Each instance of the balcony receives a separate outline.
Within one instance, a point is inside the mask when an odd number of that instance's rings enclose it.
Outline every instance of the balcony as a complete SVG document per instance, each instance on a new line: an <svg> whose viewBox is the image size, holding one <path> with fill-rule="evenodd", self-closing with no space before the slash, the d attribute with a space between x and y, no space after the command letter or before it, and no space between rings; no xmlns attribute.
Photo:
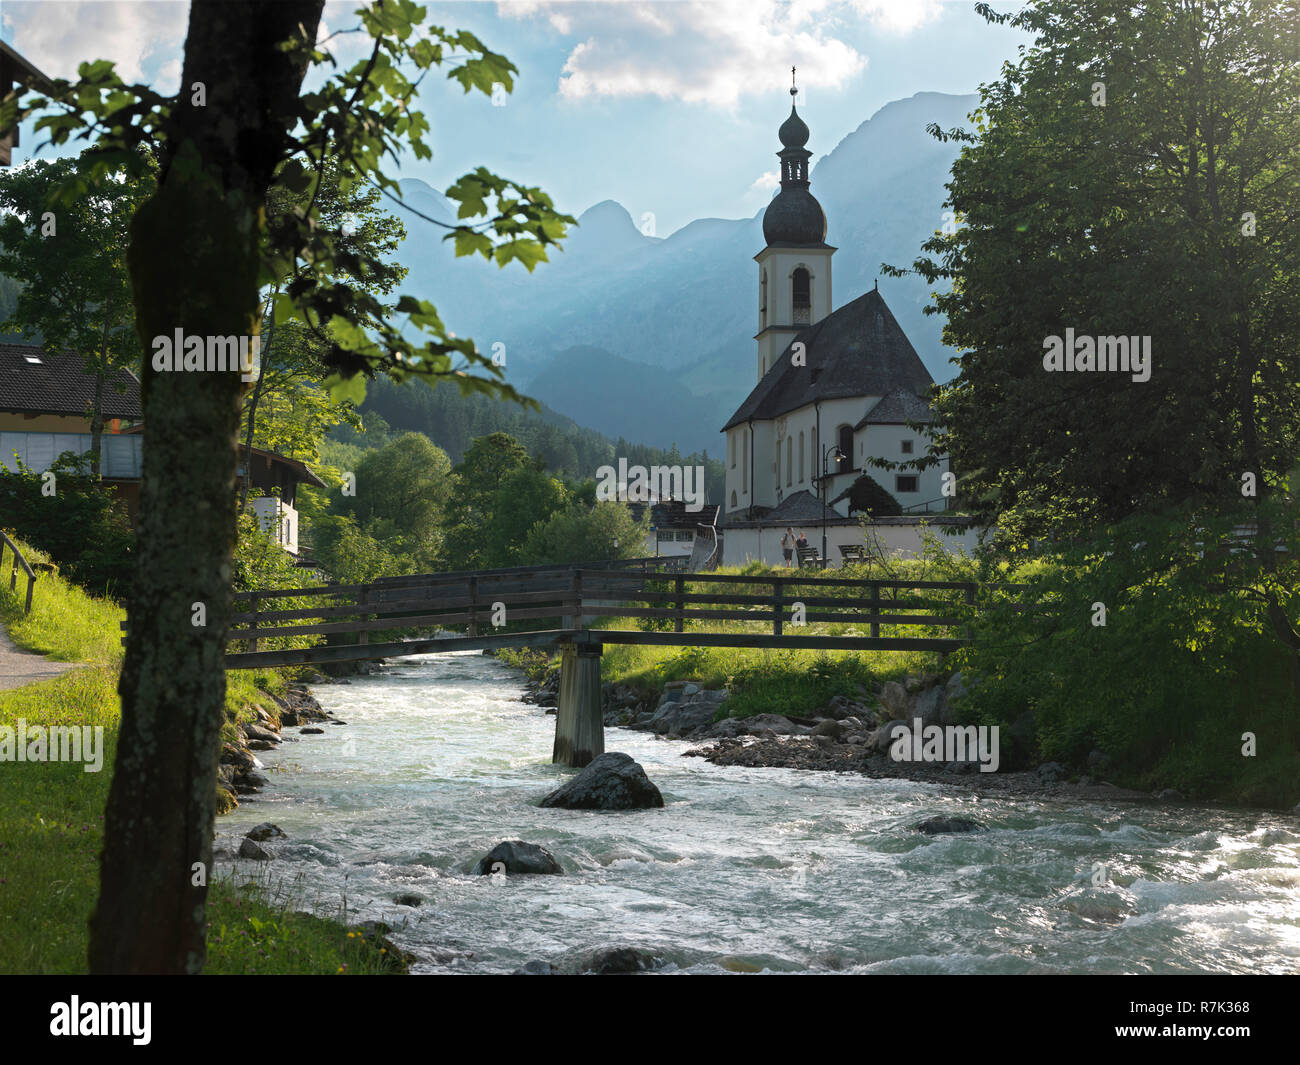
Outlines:
<svg viewBox="0 0 1300 1065"><path fill-rule="evenodd" d="M2 431L0 435L0 465L15 473L18 467L14 459L15 453L25 466L35 472L43 472L51 467L58 455L64 452L83 454L90 450L92 437L90 433L62 433L11 431ZM101 477L112 480L138 480L141 475L141 459L142 437L138 434L106 434L101 435Z"/></svg>
<svg viewBox="0 0 1300 1065"><path fill-rule="evenodd" d="M295 508L283 502L277 496L256 497L251 500L252 511L257 518L263 530L281 547L289 553L296 556L299 550L298 541L298 515Z"/></svg>

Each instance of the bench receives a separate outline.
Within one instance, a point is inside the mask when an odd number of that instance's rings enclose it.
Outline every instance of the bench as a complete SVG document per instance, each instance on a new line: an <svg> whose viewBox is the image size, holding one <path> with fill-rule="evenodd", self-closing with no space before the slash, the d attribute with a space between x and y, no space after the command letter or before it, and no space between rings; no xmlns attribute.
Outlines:
<svg viewBox="0 0 1300 1065"><path fill-rule="evenodd" d="M825 561L810 543L808 546L801 547L795 546L799 569L812 568L825 568Z"/></svg>
<svg viewBox="0 0 1300 1065"><path fill-rule="evenodd" d="M839 547L843 563L847 565L854 564L861 564L867 562L867 555L865 546L860 544L841 544Z"/></svg>

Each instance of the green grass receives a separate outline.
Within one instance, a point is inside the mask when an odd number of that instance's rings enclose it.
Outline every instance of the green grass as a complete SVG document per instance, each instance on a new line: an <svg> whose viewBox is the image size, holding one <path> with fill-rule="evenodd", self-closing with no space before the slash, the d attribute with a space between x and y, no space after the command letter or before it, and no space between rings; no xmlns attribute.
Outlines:
<svg viewBox="0 0 1300 1065"><path fill-rule="evenodd" d="M120 722L120 703L116 689L122 656L118 624L125 614L117 603L94 599L57 576L43 575L37 582L31 615L23 617L21 600L0 585L0 617L16 644L60 660L87 664L60 677L0 693L0 725L43 724L103 726L105 747L103 772L87 773L81 764L0 762L0 973L85 973L89 934L87 925L98 895L98 857L103 845L103 822ZM239 888L225 881L212 884L209 894L209 973L373 973L399 971L401 965L346 929L341 900L336 907L338 920L297 913L293 894L266 881ZM263 692L281 689L287 680L279 673L227 673L227 717L248 720L255 716L250 704L260 701L273 716L278 711ZM331 900L315 900L317 909L331 912ZM44 560L40 552L24 549L28 560Z"/></svg>

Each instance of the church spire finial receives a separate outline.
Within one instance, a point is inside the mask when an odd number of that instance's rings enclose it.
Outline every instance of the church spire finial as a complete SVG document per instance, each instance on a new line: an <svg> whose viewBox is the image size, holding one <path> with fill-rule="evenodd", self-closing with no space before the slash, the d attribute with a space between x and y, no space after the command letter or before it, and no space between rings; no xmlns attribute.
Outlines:
<svg viewBox="0 0 1300 1065"><path fill-rule="evenodd" d="M793 64L791 69L792 77L792 85L790 90L790 95L793 97L797 95L798 91L795 80L796 68Z"/></svg>

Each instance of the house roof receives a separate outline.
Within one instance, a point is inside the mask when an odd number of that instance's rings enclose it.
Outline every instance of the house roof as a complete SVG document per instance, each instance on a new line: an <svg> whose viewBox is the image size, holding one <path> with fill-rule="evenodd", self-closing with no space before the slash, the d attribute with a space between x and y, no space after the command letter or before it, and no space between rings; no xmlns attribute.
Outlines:
<svg viewBox="0 0 1300 1065"><path fill-rule="evenodd" d="M71 353L49 355L38 345L0 343L0 411L15 413L58 415L86 415L91 408L95 389L95 378L86 372L84 359ZM139 382L129 370L116 369L109 376L103 395L103 413L106 418L141 418Z"/></svg>
<svg viewBox="0 0 1300 1065"><path fill-rule="evenodd" d="M724 427L724 431L749 420L769 420L815 402L860 396L885 396L902 388L915 394L925 393L935 383L877 290L872 290L843 306L814 325L798 333ZM804 365L794 365L790 355L794 343L805 344Z"/></svg>
<svg viewBox="0 0 1300 1065"><path fill-rule="evenodd" d="M323 480L302 461L290 458L277 453L253 447L251 451L253 455L268 459L272 462L285 466L297 473L299 482L321 488L329 487ZM244 445L240 444L240 450L244 451Z"/></svg>
<svg viewBox="0 0 1300 1065"><path fill-rule="evenodd" d="M4 41L0 41L0 67L7 76L16 80L20 77L29 77L34 79L35 87L42 89L48 87L51 83L50 79L29 61ZM0 87L0 95L10 87L6 84Z"/></svg>
<svg viewBox="0 0 1300 1065"><path fill-rule="evenodd" d="M720 509L718 505L706 504L698 511L688 511L686 502L681 500L665 500L661 502L649 504L651 526L662 529L693 529L699 526L709 526L716 525ZM629 508L638 521L644 515L647 503L630 503Z"/></svg>
<svg viewBox="0 0 1300 1065"><path fill-rule="evenodd" d="M788 496L776 507L757 517L727 517L723 527L747 527L760 525L764 527L789 526L797 528L802 525L820 525L824 522L829 525L858 525L858 519L842 515L829 506L824 506L820 499L807 490L801 490Z"/></svg>
<svg viewBox="0 0 1300 1065"><path fill-rule="evenodd" d="M905 388L899 388L885 396L873 407L854 428L861 429L867 425L897 425L911 423L928 424L934 421L934 414L929 404L919 396Z"/></svg>

